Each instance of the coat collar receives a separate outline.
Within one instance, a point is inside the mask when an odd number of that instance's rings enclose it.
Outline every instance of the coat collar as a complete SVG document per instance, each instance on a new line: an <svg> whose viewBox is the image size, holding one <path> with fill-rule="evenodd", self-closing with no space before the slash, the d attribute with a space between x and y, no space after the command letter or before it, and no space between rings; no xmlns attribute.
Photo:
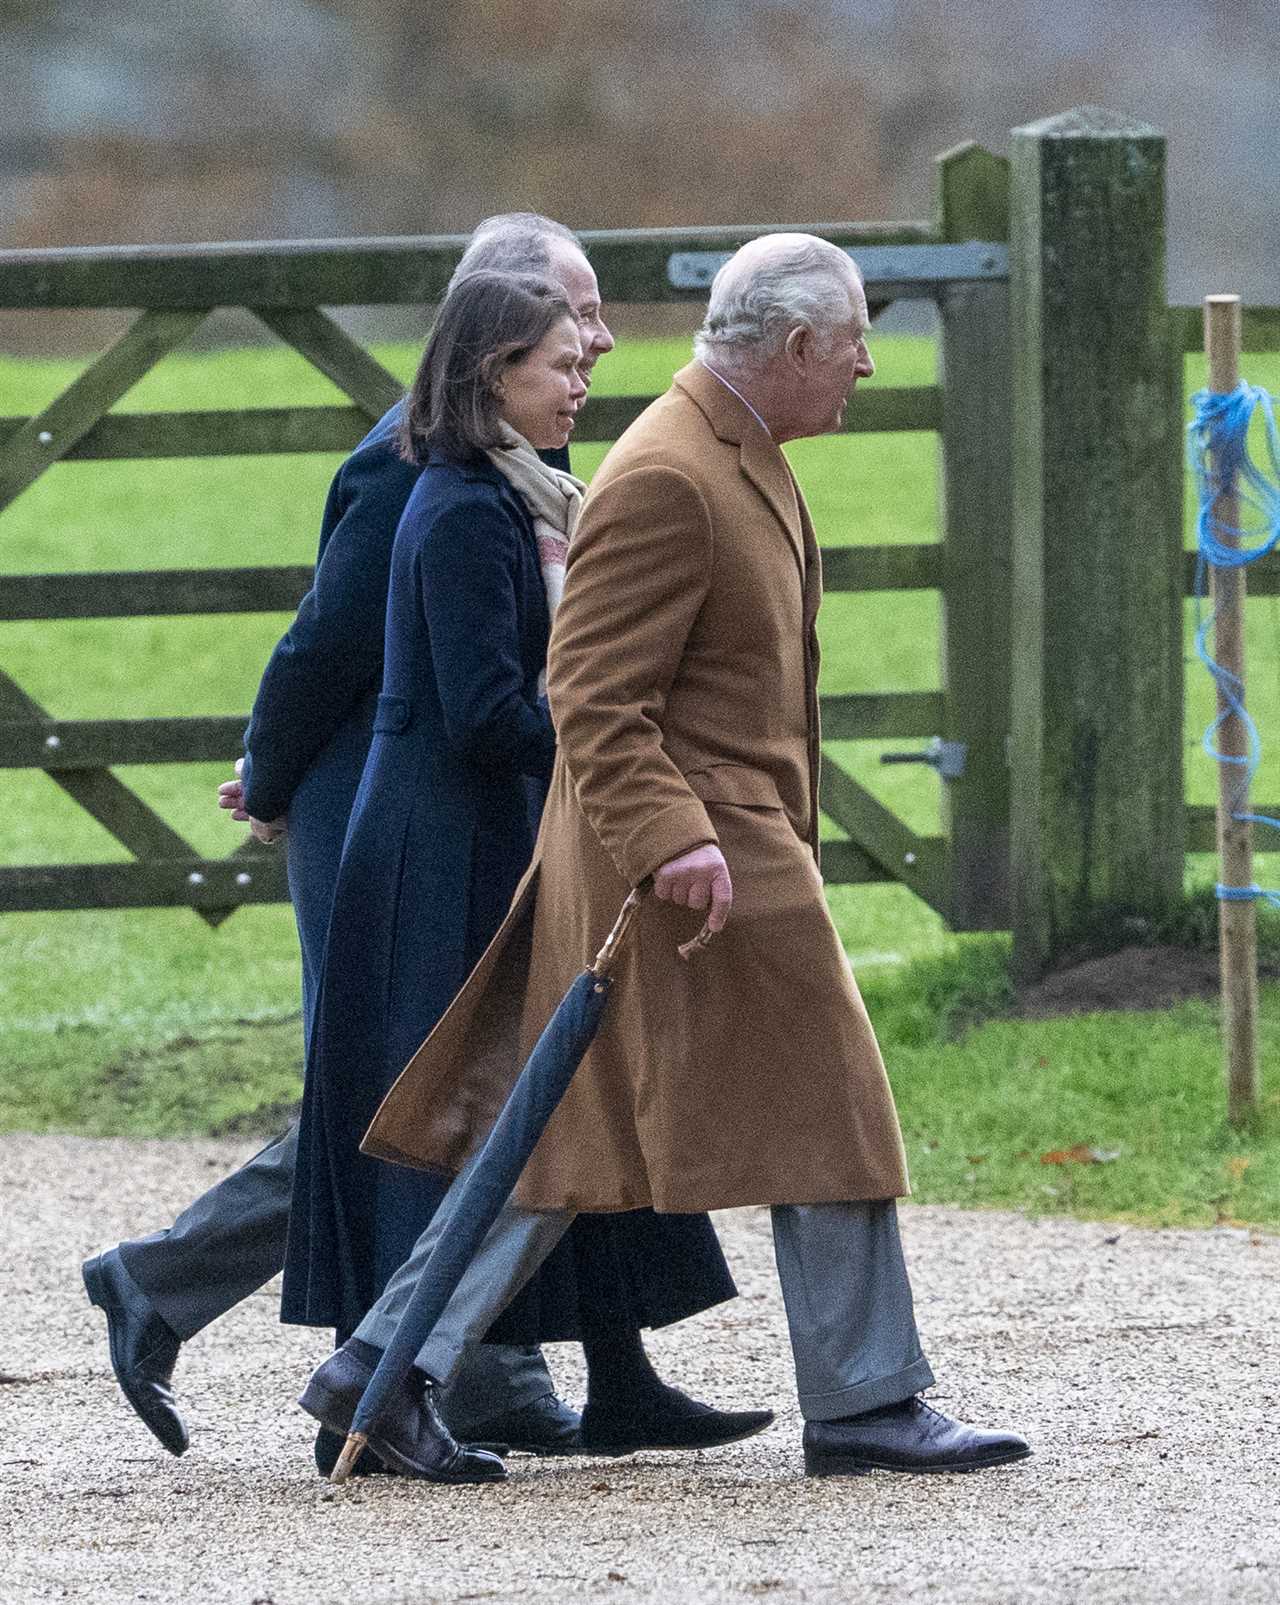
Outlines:
<svg viewBox="0 0 1280 1605"><path fill-rule="evenodd" d="M699 361L694 361L675 375L673 384L685 393L705 415L718 439L739 448L740 469L758 490L785 529L803 574L806 568L806 545L798 490L783 453L745 403Z"/></svg>

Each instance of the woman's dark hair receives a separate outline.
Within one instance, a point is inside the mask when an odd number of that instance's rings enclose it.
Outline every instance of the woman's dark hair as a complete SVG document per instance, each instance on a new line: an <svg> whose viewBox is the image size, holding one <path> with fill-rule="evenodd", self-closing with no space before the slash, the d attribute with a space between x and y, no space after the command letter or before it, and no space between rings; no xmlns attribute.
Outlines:
<svg viewBox="0 0 1280 1605"><path fill-rule="evenodd" d="M504 368L532 351L557 321L574 315L560 285L536 275L478 271L458 281L443 303L404 405L397 438L401 457L421 465L432 447L462 461L498 444L500 415L495 387Z"/></svg>

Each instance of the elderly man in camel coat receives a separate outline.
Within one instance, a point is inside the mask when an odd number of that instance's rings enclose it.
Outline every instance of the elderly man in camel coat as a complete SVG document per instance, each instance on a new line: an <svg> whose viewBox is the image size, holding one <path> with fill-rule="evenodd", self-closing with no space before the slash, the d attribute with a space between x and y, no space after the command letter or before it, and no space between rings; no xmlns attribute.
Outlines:
<svg viewBox="0 0 1280 1605"><path fill-rule="evenodd" d="M579 1211L685 1211L768 1204L793 1349L809 1473L973 1469L1023 1458L1030 1450L1017 1434L970 1429L923 1404L918 1393L934 1379L918 1340L893 1201L909 1189L894 1103L873 1031L824 900L818 866L818 549L803 498L779 445L838 428L853 384L872 373L864 290L848 255L812 236L776 234L746 245L718 273L694 360L617 443L596 476L570 553L568 576L552 639L547 684L560 747L535 859L500 933L453 1006L390 1093L365 1142L368 1150L402 1162L461 1169L488 1128L529 1048L565 990L599 946L629 888L652 876L655 889L619 962L606 1020L500 1219L418 1360L421 1371L440 1384ZM381 1348L448 1213L447 1204L356 1337ZM687 964L676 954L705 918L716 937Z"/></svg>

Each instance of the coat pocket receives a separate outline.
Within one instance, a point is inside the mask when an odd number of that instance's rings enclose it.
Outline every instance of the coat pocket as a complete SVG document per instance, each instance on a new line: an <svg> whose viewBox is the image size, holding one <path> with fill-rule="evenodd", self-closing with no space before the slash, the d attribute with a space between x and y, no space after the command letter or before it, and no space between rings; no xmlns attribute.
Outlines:
<svg viewBox="0 0 1280 1605"><path fill-rule="evenodd" d="M731 764L718 764L684 773L686 782L701 801L782 810L783 806L773 779L764 772L743 765Z"/></svg>

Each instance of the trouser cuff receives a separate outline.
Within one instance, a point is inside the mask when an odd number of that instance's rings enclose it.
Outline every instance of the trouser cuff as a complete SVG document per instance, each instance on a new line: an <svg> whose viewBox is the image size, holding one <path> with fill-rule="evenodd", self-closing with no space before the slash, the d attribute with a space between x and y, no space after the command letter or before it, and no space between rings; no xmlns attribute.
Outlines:
<svg viewBox="0 0 1280 1605"><path fill-rule="evenodd" d="M910 1366L888 1376L872 1379L833 1392L800 1394L799 1401L802 1417L806 1420L833 1420L888 1406L906 1399L933 1385L935 1378L928 1362L923 1356Z"/></svg>

